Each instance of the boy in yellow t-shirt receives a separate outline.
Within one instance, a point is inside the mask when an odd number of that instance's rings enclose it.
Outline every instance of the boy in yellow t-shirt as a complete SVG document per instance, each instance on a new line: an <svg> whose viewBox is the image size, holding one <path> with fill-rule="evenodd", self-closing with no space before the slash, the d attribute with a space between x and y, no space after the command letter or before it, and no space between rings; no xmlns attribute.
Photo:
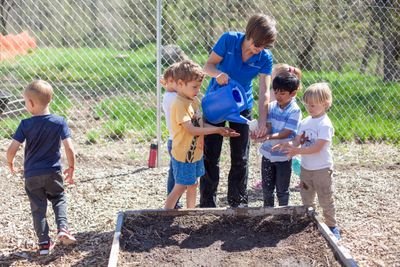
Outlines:
<svg viewBox="0 0 400 267"><path fill-rule="evenodd" d="M171 107L171 126L173 134L172 149L172 159L173 173L175 181L175 186L167 198L165 205L165 209L173 209L177 201L186 190L186 204L187 208L195 208L197 183L198 177L202 176L205 172L203 158L203 153L204 135L211 134L218 134L233 137L240 136L234 130L224 127L216 127L209 125L204 129L202 118L199 109L199 101L196 97L199 92L204 77L204 73L201 67L192 61L188 60L184 60L174 69L174 76L177 83L177 95L175 100Z"/></svg>

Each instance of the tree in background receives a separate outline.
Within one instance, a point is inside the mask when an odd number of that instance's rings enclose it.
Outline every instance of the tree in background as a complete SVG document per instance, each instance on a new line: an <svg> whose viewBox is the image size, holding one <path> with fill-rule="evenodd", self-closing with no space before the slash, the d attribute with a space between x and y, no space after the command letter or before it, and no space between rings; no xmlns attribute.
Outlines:
<svg viewBox="0 0 400 267"><path fill-rule="evenodd" d="M305 70L313 70L313 66L312 61L313 61L312 54L314 48L316 44L318 35L319 27L320 21L321 23L320 10L321 12L320 4L320 0L315 0L313 4L313 10L315 15L315 19L313 23L312 32L309 38L310 39L305 40L304 48L300 53L298 56L298 64L300 69Z"/></svg>
<svg viewBox="0 0 400 267"><path fill-rule="evenodd" d="M383 79L386 81L393 81L398 79L398 65L400 50L400 46L399 39L400 37L398 29L400 28L400 16L398 11L400 8L400 4L393 0L373 0L370 6L371 16L367 37L367 41L364 50L360 70L361 73L365 73L370 57L376 49L373 49L378 45L377 42L381 38L380 46L381 48L377 51L383 54L383 61L378 60L378 64L383 63Z"/></svg>
<svg viewBox="0 0 400 267"><path fill-rule="evenodd" d="M16 5L16 0L0 0L0 33L3 35L7 35L7 21L10 10Z"/></svg>
<svg viewBox="0 0 400 267"><path fill-rule="evenodd" d="M378 4L383 10L383 17L381 21L381 27L383 42L383 67L384 77L383 77L385 81L395 81L398 77L399 72L397 63L400 51L399 50L399 25L400 27L399 19L400 17L398 12L399 4L396 0L377 0ZM395 1L398 6L395 6Z"/></svg>

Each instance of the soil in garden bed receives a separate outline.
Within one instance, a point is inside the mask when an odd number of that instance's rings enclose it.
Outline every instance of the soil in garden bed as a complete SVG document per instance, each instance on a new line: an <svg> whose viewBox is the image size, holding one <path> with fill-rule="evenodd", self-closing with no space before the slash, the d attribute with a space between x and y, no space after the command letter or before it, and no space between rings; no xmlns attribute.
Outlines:
<svg viewBox="0 0 400 267"><path fill-rule="evenodd" d="M222 216L210 214L204 215L161 216L151 215L130 215L125 217L122 230L121 247L118 266L164 266L168 265L175 266L340 266L326 242L312 221L308 217L295 218L288 216L268 216L242 217Z"/></svg>

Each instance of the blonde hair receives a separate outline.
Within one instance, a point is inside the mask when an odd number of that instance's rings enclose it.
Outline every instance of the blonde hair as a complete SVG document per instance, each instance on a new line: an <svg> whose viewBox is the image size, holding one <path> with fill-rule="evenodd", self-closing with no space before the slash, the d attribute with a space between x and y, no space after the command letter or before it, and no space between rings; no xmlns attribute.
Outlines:
<svg viewBox="0 0 400 267"><path fill-rule="evenodd" d="M25 94L29 97L38 102L38 104L45 106L49 104L51 102L53 94L53 89L51 85L47 82L42 80L36 80L31 83L25 88L24 93Z"/></svg>
<svg viewBox="0 0 400 267"><path fill-rule="evenodd" d="M328 84L326 83L316 83L311 85L306 89L302 98L302 101L307 104L312 103L316 103L326 105L326 110L327 110L331 107L332 103L332 94Z"/></svg>
<svg viewBox="0 0 400 267"><path fill-rule="evenodd" d="M164 71L163 78L165 80L166 80L170 78L175 79L175 77L174 72L177 67L179 64L179 62L177 62L172 64Z"/></svg>
<svg viewBox="0 0 400 267"><path fill-rule="evenodd" d="M179 62L177 67L175 68L174 73L174 78L176 81L181 80L186 83L193 81L202 81L204 78L205 74L201 66L194 62L190 60L184 60L180 62Z"/></svg>

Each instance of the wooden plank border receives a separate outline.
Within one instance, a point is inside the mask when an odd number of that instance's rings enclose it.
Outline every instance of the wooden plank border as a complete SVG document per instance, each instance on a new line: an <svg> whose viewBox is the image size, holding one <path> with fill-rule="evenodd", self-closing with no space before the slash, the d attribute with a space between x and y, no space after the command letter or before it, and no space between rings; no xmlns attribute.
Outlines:
<svg viewBox="0 0 400 267"><path fill-rule="evenodd" d="M169 210L159 209L137 210L131 210L125 211L125 215L143 215L147 214L163 216L173 216L192 215L209 214L222 215L226 215L242 217L247 217L265 215L290 215L294 216L303 215L307 213L307 209L303 206L289 206L287 207L265 208L255 208L251 207L245 208L206 208L184 209L177 209Z"/></svg>
<svg viewBox="0 0 400 267"><path fill-rule="evenodd" d="M123 223L124 216L124 212L118 212L116 226L115 233L114 233L112 245L109 258L108 267L117 267L118 259L119 255L120 241L121 231Z"/></svg>
<svg viewBox="0 0 400 267"><path fill-rule="evenodd" d="M340 243L340 242L334 235L329 228L312 208L310 208L308 212L310 216L314 221L316 223L319 230L322 234L338 257L340 262L344 265L342 266L351 267L358 267L358 264L350 254L349 250Z"/></svg>

